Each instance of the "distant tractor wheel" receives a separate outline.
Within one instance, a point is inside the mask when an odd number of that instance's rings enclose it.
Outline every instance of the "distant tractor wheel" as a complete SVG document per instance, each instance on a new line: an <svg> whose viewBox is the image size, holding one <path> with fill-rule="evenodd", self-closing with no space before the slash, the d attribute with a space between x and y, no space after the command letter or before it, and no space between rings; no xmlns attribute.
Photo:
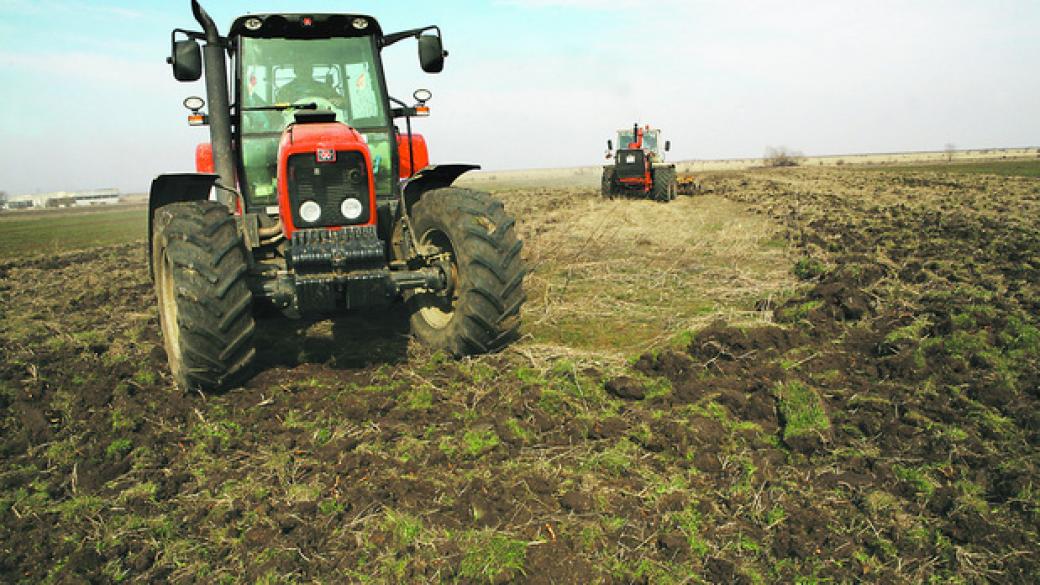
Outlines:
<svg viewBox="0 0 1040 585"><path fill-rule="evenodd" d="M615 184L616 178L616 174L613 168L605 168L603 172L601 183L601 197L610 199L614 197L616 193Z"/></svg>
<svg viewBox="0 0 1040 585"><path fill-rule="evenodd" d="M504 209L501 202L482 192L450 187L426 191L411 210L411 223L418 251L432 265L441 266L448 281L447 289L439 291L418 290L407 295L406 301L411 312L411 332L424 344L456 356L488 353L500 349L516 337L520 322L520 308L525 299L522 283L525 272L520 255L522 244L515 234L514 220Z"/></svg>
<svg viewBox="0 0 1040 585"><path fill-rule="evenodd" d="M676 173L674 168L670 167L661 167L654 170L653 179L653 185L651 195L654 200L663 202L675 200L677 194Z"/></svg>
<svg viewBox="0 0 1040 585"><path fill-rule="evenodd" d="M255 326L252 310L252 295L246 280L248 268L244 246L233 219L224 205L213 201L193 201L169 204L156 210L153 220L153 237L151 249L161 328L166 352L174 380L183 389L213 390L226 387L246 371L255 353L253 337Z"/></svg>

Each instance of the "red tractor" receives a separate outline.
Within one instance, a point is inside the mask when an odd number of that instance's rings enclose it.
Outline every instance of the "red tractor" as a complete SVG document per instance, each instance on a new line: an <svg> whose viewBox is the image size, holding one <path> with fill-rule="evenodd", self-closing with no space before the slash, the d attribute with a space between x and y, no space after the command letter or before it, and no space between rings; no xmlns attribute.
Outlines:
<svg viewBox="0 0 1040 585"><path fill-rule="evenodd" d="M612 141L607 140L608 150L606 158L614 158L614 164L604 166L602 178L602 196L608 198L623 196L650 198L659 201L670 201L676 198L678 190L675 164L664 164L664 152L670 151L670 141L665 141L662 149L660 139L660 130L634 124L632 129L617 130L618 150L614 154Z"/></svg>
<svg viewBox="0 0 1040 585"><path fill-rule="evenodd" d="M412 106L388 95L380 52L403 39L417 38L420 67L428 73L441 72L446 55L436 25L385 35L373 17L351 14L251 14L235 19L227 36L221 36L210 15L194 0L191 9L203 32L175 29L171 35L173 75L180 81L197 81L204 71L209 113L201 97L186 98L190 125L209 125L210 142L196 148L196 173L159 175L152 183L149 201L150 268L156 288L164 344L174 380L184 388L212 389L225 387L245 377L254 356L254 307L270 306L291 317L319 317L347 310L366 310L402 300L409 310L412 335L432 347L457 356L498 350L516 336L524 296L521 247L512 218L490 194L451 186L461 174L480 167L466 164L430 165L424 137L411 131L411 117L428 116L429 91L416 90ZM404 133L394 124L403 118Z"/></svg>

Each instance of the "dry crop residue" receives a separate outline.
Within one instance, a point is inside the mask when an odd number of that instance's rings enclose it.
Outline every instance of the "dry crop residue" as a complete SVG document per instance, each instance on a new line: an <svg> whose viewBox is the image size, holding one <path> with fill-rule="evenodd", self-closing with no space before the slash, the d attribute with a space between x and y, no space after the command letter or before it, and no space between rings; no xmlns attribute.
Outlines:
<svg viewBox="0 0 1040 585"><path fill-rule="evenodd" d="M795 169L722 174L704 180L715 196L757 215L788 241L802 285L789 294L747 301L746 313L762 315L756 327L713 322L624 366L585 350L552 354L526 340L501 355L455 362L408 346L406 316L394 310L372 323L352 317L318 324L265 321L260 334L263 369L243 388L206 396L171 390L158 337L153 297L141 244L0 264L0 426L0 582L462 582L596 583L919 582L932 578L970 582L1028 583L1040 570L1039 333L1040 183L1034 179ZM544 193L559 203L520 217L529 240L548 216L602 205L593 192ZM568 272L574 289L608 286L595 272ZM681 198L675 214L695 209ZM532 314L550 314L532 298Z"/></svg>

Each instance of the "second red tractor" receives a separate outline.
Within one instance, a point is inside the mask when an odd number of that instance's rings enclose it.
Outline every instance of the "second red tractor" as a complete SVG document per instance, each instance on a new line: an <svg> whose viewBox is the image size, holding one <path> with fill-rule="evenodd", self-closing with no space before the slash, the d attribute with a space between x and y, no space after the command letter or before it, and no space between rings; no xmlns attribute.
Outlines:
<svg viewBox="0 0 1040 585"><path fill-rule="evenodd" d="M670 201L676 198L678 191L676 168L674 164L665 164L664 153L670 150L670 142L666 141L662 144L660 138L660 130L634 124L631 129L622 129L617 132L618 150L614 152L612 140L607 142L608 148L607 158L613 158L613 164L604 165L602 180L602 195L609 198L624 197L649 198L659 201Z"/></svg>

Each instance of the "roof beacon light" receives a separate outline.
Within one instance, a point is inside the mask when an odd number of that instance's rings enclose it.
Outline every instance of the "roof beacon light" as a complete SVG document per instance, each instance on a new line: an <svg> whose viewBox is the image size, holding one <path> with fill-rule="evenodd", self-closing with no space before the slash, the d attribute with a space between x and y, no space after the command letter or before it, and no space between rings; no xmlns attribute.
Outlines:
<svg viewBox="0 0 1040 585"><path fill-rule="evenodd" d="M313 25L313 18L308 16L306 16L302 18L302 25L305 27L309 27Z"/></svg>

